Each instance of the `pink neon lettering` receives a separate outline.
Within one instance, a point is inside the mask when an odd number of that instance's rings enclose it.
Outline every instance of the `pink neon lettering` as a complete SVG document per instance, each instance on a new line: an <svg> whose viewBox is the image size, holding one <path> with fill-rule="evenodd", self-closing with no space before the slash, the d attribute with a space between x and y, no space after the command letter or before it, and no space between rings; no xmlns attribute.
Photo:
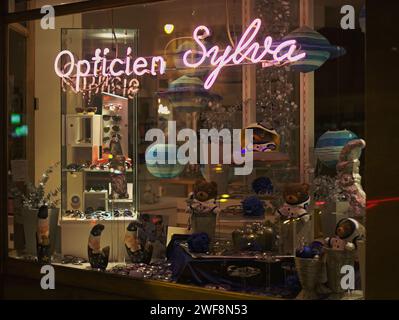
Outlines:
<svg viewBox="0 0 399 320"><path fill-rule="evenodd" d="M76 75L76 86L75 90L78 91L80 90L80 78L88 75L90 71L90 65L89 61L85 60L79 60L76 67L77 70ZM82 66L85 65L85 69L86 68L84 72L82 72Z"/></svg>
<svg viewBox="0 0 399 320"><path fill-rule="evenodd" d="M246 48L252 43L258 32L260 28L261 24L261 20L259 19L255 19L248 27L240 39L236 47L235 46L235 51L233 56L233 60L234 64L240 64L246 58L246 54L248 54L250 50L246 51L244 55L241 55L241 51ZM256 41L254 44L256 44L259 49L259 45ZM241 56L238 60L236 57L240 55ZM247 36L250 35L249 37Z"/></svg>
<svg viewBox="0 0 399 320"><path fill-rule="evenodd" d="M106 71L107 69L106 65L107 63L106 55L108 54L110 50L107 48L106 47L103 51L103 55L104 57L102 63L103 61L102 66L102 74L103 76L107 76L108 75Z"/></svg>
<svg viewBox="0 0 399 320"><path fill-rule="evenodd" d="M124 64L124 61L118 58L115 59L111 61L109 69L110 69L110 74L115 77L121 76L124 72L123 70L122 70L115 72L114 69L116 63L118 63L122 65Z"/></svg>
<svg viewBox="0 0 399 320"><path fill-rule="evenodd" d="M145 74L149 72L148 68L147 70L146 68L148 64L146 59L142 57L140 57L136 59L133 65L133 71L135 74L140 76ZM141 69L143 70L140 70Z"/></svg>
<svg viewBox="0 0 399 320"><path fill-rule="evenodd" d="M200 66L203 63L207 56L207 50L205 46L202 42L201 40L204 39L210 35L210 33L209 29L205 26L199 26L194 30L193 34L193 38L202 51L202 55L200 60L195 63L191 63L188 61L188 57L194 53L193 50L189 50L184 53L183 58L183 63L187 66L192 68L196 68ZM198 33L203 30L203 35L199 37Z"/></svg>
<svg viewBox="0 0 399 320"><path fill-rule="evenodd" d="M258 54L261 47L257 41L254 41L261 27L261 19L255 19L247 28L234 48L228 45L223 51L216 45L208 50L201 41L210 35L209 29L205 26L200 26L195 29L193 33L193 38L196 44L200 48L199 52L201 56L199 60L193 63L188 60L189 56L193 54L195 50L189 50L184 53L183 58L183 63L190 68L198 68L204 63L206 58L210 58L210 63L214 68L207 78L204 83L204 88L209 89L215 82L219 74L223 68L231 63L235 65L243 64L245 60L254 63L263 62L265 66L270 66L277 65L285 61L290 62L294 62L304 58L306 54L305 52L294 55L297 51L296 40L287 40L278 45L275 50L271 49L273 41L272 37L268 36L264 40L262 52ZM272 56L274 60L264 60L268 54Z"/></svg>
<svg viewBox="0 0 399 320"><path fill-rule="evenodd" d="M98 70L98 65L101 61L101 59L102 59L100 55L101 53L101 49L96 49L95 52L95 57L92 57L93 62L94 60L94 65L93 72L94 76L97 76Z"/></svg>
<svg viewBox="0 0 399 320"><path fill-rule="evenodd" d="M62 78L65 77L69 77L72 73L74 68L75 62L73 54L69 51L67 50L63 50L57 55L54 64L54 68L57 75ZM70 59L70 62L65 65L69 64L70 66L68 71L64 73L60 67L59 66L60 59L61 59L63 55L68 55Z"/></svg>
<svg viewBox="0 0 399 320"><path fill-rule="evenodd" d="M134 71L130 69L131 57L130 58L132 51L131 47L129 47L127 48L126 57L126 67L125 72L127 76L128 74L128 76L132 74L133 72Z"/></svg>

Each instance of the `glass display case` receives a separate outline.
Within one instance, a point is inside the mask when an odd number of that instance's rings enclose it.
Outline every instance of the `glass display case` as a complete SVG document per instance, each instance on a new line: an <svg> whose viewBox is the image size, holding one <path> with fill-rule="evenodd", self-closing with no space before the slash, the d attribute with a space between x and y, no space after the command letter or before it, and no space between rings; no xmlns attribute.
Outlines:
<svg viewBox="0 0 399 320"><path fill-rule="evenodd" d="M83 257L87 256L87 238L94 223L101 223L105 227L102 239L113 244L110 254L110 261L124 261L125 249L123 245L123 239L126 228L132 220L137 219L136 148L136 128L135 124L137 105L136 99L123 96L123 89L117 83L109 82L105 79L97 79L93 76L90 87L75 95L67 81L76 83L76 77L65 80L62 85L62 141L61 145L62 151L61 165L62 169L61 220L61 251L76 256ZM62 29L62 50L72 50L77 56L80 52L89 52L97 47L108 46L113 33L118 31L99 29ZM136 30L123 30L126 41L136 43L138 35ZM127 50L121 45L112 45L114 50ZM102 37L97 36L101 33Z"/></svg>

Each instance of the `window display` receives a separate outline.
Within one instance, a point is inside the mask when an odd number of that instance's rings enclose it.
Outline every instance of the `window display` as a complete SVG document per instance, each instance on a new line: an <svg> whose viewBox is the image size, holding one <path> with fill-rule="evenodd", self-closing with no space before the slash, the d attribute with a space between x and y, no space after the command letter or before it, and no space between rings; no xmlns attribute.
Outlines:
<svg viewBox="0 0 399 320"><path fill-rule="evenodd" d="M65 17L53 32L53 41L47 42L47 33L36 24L35 94L42 103L36 114L35 177L39 184L26 189L13 178L16 172L10 171L15 190L14 239L10 257L90 271L122 275L129 279L149 279L277 298L318 299L363 298L366 194L362 186L364 137L364 122L355 111L362 107L364 91L355 85L341 86L344 77L349 77L353 83L364 81L363 74L341 74L344 64L356 64L356 69L364 69L363 59L357 59L350 41L331 22L334 17L325 0L314 6L305 5L309 1L287 0L182 1L174 0L77 14ZM356 280L351 293L340 286L343 266L352 267ZM365 36L360 28L349 35L363 45ZM336 84L327 95L331 75ZM48 123L55 126L50 131L40 128ZM54 184L47 185L50 175L55 173ZM332 94L340 97L330 103Z"/></svg>

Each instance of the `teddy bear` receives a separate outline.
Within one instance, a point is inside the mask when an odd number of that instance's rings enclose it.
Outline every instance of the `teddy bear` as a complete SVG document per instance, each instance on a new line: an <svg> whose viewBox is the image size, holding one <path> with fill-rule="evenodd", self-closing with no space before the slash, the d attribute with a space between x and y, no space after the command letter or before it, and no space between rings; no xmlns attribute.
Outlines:
<svg viewBox="0 0 399 320"><path fill-rule="evenodd" d="M310 202L309 189L309 185L305 183L291 183L285 185L283 192L283 196L285 203L277 211L283 219L293 219L300 218L304 220L308 220L308 212L307 210Z"/></svg>
<svg viewBox="0 0 399 320"><path fill-rule="evenodd" d="M201 214L218 213L219 208L216 203L217 193L217 185L214 181L209 182L202 180L197 180L193 187L193 192L191 193L187 202L188 203L187 212L192 213Z"/></svg>
<svg viewBox="0 0 399 320"><path fill-rule="evenodd" d="M351 251L356 249L357 245L357 241L365 239L365 227L356 220L352 218L344 218L337 223L335 232L335 236L330 238L326 238L325 241L326 245L334 250L342 251L347 250Z"/></svg>

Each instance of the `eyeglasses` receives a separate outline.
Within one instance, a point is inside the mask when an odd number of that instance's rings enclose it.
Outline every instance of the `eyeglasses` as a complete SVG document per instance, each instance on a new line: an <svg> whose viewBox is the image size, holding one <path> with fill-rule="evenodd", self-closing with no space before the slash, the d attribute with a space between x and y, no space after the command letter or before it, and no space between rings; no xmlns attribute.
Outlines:
<svg viewBox="0 0 399 320"><path fill-rule="evenodd" d="M78 218L82 219L86 216L85 215L82 211L78 210L66 210L65 214L67 217Z"/></svg>
<svg viewBox="0 0 399 320"><path fill-rule="evenodd" d="M104 143L110 140L112 136L112 139L116 139L121 140L122 136L118 133L113 133L111 137L109 136L103 137L103 141Z"/></svg>
<svg viewBox="0 0 399 320"><path fill-rule="evenodd" d="M113 115L115 116L107 115L103 115L103 119L104 121L108 121L112 118L113 121L116 122L120 122L122 118L120 115Z"/></svg>
<svg viewBox="0 0 399 320"><path fill-rule="evenodd" d="M87 260L83 258L71 255L64 255L61 262L63 264L67 264L82 265L82 264L87 262Z"/></svg>
<svg viewBox="0 0 399 320"><path fill-rule="evenodd" d="M103 141L104 143L110 140L112 139L110 138L114 139L121 140L122 138L122 136L118 133L113 133L111 136L111 137L108 136L103 138Z"/></svg>
<svg viewBox="0 0 399 320"><path fill-rule="evenodd" d="M97 110L97 107L87 107L86 110L88 112L94 112L94 114Z"/></svg>
<svg viewBox="0 0 399 320"><path fill-rule="evenodd" d="M73 163L69 164L66 167L67 170L76 171L80 171L82 169L82 165L77 164Z"/></svg>
<svg viewBox="0 0 399 320"><path fill-rule="evenodd" d="M115 209L114 212L114 217L133 217L133 213L132 211L128 209L124 209L124 211L117 209Z"/></svg>
<svg viewBox="0 0 399 320"><path fill-rule="evenodd" d="M118 111L122 109L122 106L118 104L114 105L116 104L107 104L109 105L105 105L104 108L106 110L114 111Z"/></svg>
<svg viewBox="0 0 399 320"><path fill-rule="evenodd" d="M113 125L112 128L113 131L118 132L120 131L120 127L117 125Z"/></svg>

